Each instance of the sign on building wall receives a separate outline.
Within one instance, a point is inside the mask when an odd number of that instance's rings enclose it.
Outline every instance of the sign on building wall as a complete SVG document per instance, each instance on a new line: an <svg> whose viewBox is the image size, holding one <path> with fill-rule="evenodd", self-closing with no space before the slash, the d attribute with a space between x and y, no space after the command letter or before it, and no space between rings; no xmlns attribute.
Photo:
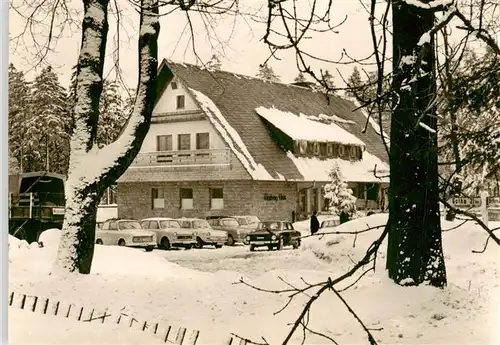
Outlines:
<svg viewBox="0 0 500 345"><path fill-rule="evenodd" d="M287 199L286 195L281 194L275 195L265 193L264 196L264 200L269 201L280 201L287 200Z"/></svg>

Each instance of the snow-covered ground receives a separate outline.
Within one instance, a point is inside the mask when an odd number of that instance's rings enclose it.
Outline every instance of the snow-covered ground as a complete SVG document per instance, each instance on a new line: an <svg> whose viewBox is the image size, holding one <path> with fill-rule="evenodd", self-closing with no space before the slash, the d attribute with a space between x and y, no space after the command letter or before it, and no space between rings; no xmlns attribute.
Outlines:
<svg viewBox="0 0 500 345"><path fill-rule="evenodd" d="M231 332L258 342L264 337L270 344L281 343L308 297L300 294L282 313L274 314L288 302L288 296L258 291L242 284L234 284L240 279L258 287L272 289L290 288L284 281L298 287L336 277L352 267L352 261L361 258L368 246L380 233L381 229L358 235L353 248L353 235L329 235L304 239L302 248L295 250L250 252L246 246L213 249L145 252L137 249L106 246L97 246L91 275L49 276L57 248L57 232L42 234L43 248L12 240L9 253L11 291L48 297L97 308L126 309L134 313L137 319L201 330L197 344L223 344ZM457 229L443 232L443 237L449 286L442 290L429 287L401 287L394 284L385 276L385 243L379 253L376 272L367 274L352 288L343 292L343 296L369 328L383 329L372 332L380 344L497 344L498 339L498 248L491 242L484 254L473 254L472 249L481 250L487 235L477 224L469 223ZM82 343L97 343L97 336L104 343L130 344L155 342L150 334L101 324L84 324L80 322L47 316L36 316L29 312L9 308L11 344L46 343L73 343L76 337ZM326 292L313 304L309 325L312 330L326 334L342 344L369 344L364 332L333 292ZM355 220L334 229L340 231L350 231L384 223L387 215L374 215ZM308 333L306 344L329 344L326 339ZM307 233L308 221L296 223L296 227ZM443 222L443 228L448 229L461 222ZM300 343L302 332L298 332L292 343ZM26 332L26 324L39 325ZM350 281L340 285L339 289L354 281Z"/></svg>

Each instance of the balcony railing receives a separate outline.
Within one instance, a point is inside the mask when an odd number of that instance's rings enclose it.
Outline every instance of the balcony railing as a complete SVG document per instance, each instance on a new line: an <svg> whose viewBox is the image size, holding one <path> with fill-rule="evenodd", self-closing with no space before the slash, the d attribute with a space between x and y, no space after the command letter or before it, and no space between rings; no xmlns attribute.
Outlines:
<svg viewBox="0 0 500 345"><path fill-rule="evenodd" d="M172 151L163 151L139 153L131 166L139 167L158 166L178 166L201 165L222 165L230 163L230 149L210 149L208 150L194 150Z"/></svg>

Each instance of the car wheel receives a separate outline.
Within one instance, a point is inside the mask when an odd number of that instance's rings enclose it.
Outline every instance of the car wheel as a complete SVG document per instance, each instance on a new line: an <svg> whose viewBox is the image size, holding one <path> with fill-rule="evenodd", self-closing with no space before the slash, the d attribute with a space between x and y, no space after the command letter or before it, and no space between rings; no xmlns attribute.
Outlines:
<svg viewBox="0 0 500 345"><path fill-rule="evenodd" d="M121 239L120 239L118 243L119 246L125 246L126 244L125 240Z"/></svg>
<svg viewBox="0 0 500 345"><path fill-rule="evenodd" d="M277 246L277 250L282 250L284 245L283 238L281 238L280 237L279 242Z"/></svg>
<svg viewBox="0 0 500 345"><path fill-rule="evenodd" d="M197 240L196 246L195 244L195 248L200 249L203 247L203 240L202 242L201 238L197 237L196 242Z"/></svg>
<svg viewBox="0 0 500 345"><path fill-rule="evenodd" d="M223 245L219 245L217 244L216 243L215 248L218 249L222 248Z"/></svg>
<svg viewBox="0 0 500 345"><path fill-rule="evenodd" d="M193 247L191 245L187 245L186 247L185 245L185 250L189 250Z"/></svg>
<svg viewBox="0 0 500 345"><path fill-rule="evenodd" d="M150 252L153 251L154 247L155 246L149 246L145 248L146 250L146 252Z"/></svg>
<svg viewBox="0 0 500 345"><path fill-rule="evenodd" d="M103 241L101 239L97 239L96 242L96 244L101 245L103 245Z"/></svg>
<svg viewBox="0 0 500 345"><path fill-rule="evenodd" d="M273 246L272 245L268 245L268 250L271 251L273 250Z"/></svg>
<svg viewBox="0 0 500 345"><path fill-rule="evenodd" d="M293 248L294 249L298 249L300 246L300 239L295 239L297 240L294 240L292 244Z"/></svg>
<svg viewBox="0 0 500 345"><path fill-rule="evenodd" d="M230 234L227 240L227 245L230 246L234 246L235 242L233 237Z"/></svg>
<svg viewBox="0 0 500 345"><path fill-rule="evenodd" d="M250 247L250 251L253 251L251 252L255 251L255 245L250 245L249 249Z"/></svg>
<svg viewBox="0 0 500 345"><path fill-rule="evenodd" d="M169 242L168 238L164 237L161 241L161 245L164 250L170 250L171 248L170 242Z"/></svg>

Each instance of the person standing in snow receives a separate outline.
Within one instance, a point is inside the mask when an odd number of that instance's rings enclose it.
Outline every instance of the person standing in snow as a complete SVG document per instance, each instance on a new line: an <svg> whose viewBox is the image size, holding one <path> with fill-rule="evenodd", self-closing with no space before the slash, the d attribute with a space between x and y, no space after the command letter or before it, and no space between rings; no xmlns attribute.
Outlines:
<svg viewBox="0 0 500 345"><path fill-rule="evenodd" d="M312 235L316 233L319 229L319 222L316 215L317 213L318 212L314 211L311 217L310 222L310 230Z"/></svg>
<svg viewBox="0 0 500 345"><path fill-rule="evenodd" d="M349 214L347 212L343 211L342 211L339 218L340 218L340 224L342 224L348 222L350 219Z"/></svg>

